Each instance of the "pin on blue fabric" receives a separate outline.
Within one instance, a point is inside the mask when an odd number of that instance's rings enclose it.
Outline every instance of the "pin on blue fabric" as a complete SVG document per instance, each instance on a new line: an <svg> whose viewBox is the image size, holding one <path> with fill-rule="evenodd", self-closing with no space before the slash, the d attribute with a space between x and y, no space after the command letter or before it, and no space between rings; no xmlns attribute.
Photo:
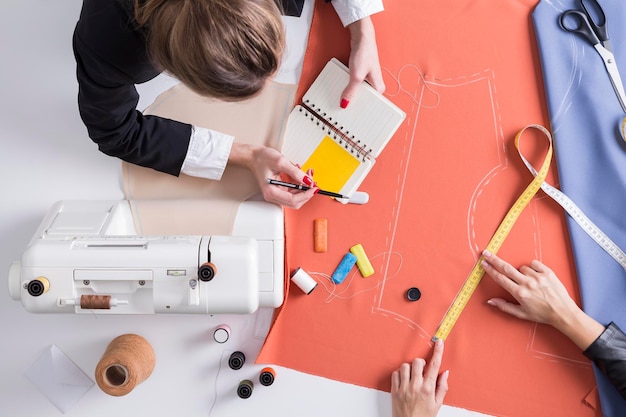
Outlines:
<svg viewBox="0 0 626 417"><path fill-rule="evenodd" d="M335 284L341 284L357 261L357 257L351 253L349 251L344 257L333 273L331 277Z"/></svg>
<svg viewBox="0 0 626 417"><path fill-rule="evenodd" d="M620 125L625 116L602 60L592 45L578 34L566 32L559 24L561 13L571 9L583 10L579 0L541 0L532 15L540 56L560 183L560 187L585 213L596 224L624 251L626 247L626 144L621 136ZM606 326L612 320L622 328L626 327L626 271L584 232L569 216L567 219L584 311ZM626 2L622 0L601 0L600 4L606 15L608 33L617 65L622 77L626 76ZM626 402L601 372L594 368L603 412L606 417L626 416Z"/></svg>

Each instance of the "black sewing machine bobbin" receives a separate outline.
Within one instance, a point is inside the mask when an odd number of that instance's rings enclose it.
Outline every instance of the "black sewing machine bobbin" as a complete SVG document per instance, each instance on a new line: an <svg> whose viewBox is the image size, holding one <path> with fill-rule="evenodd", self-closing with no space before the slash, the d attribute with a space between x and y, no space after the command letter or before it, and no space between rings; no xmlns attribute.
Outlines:
<svg viewBox="0 0 626 417"><path fill-rule="evenodd" d="M259 382L264 386L269 386L273 384L274 382L276 373L275 373L274 369L270 367L267 367L262 369L259 378Z"/></svg>
<svg viewBox="0 0 626 417"><path fill-rule="evenodd" d="M242 368L245 362L245 356L243 352L239 351L235 351L230 355L228 363L230 368L234 370L237 370Z"/></svg>
<svg viewBox="0 0 626 417"><path fill-rule="evenodd" d="M237 390L237 394L240 398L245 399L249 398L252 394L254 385L253 385L252 381L248 380L242 380L239 384Z"/></svg>

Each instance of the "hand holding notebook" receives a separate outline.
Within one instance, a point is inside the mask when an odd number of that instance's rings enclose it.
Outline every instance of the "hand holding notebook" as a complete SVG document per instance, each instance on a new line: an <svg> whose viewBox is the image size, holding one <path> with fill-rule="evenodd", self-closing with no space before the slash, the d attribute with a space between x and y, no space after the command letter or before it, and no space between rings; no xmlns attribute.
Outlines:
<svg viewBox="0 0 626 417"><path fill-rule="evenodd" d="M356 191L367 175L382 151L405 118L405 113L388 99L364 82L346 109L340 108L341 93L349 78L348 69L334 57L328 63L303 97L303 103L292 110L287 123L282 152L291 161L300 165L303 171L313 168L315 172L315 181L320 188L345 195L351 195Z"/></svg>

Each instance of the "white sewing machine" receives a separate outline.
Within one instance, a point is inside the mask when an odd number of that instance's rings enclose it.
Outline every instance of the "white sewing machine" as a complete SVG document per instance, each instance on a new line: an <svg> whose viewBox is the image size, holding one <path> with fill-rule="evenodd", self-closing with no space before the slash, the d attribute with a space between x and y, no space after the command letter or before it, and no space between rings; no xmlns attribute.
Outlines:
<svg viewBox="0 0 626 417"><path fill-rule="evenodd" d="M246 201L240 206L231 236L140 236L136 234L128 200L118 201L60 201L51 208L19 261L14 262L9 271L9 291L12 298L21 301L27 311L43 313L151 314L156 313L252 313L259 307L277 307L282 304L284 295L284 233L282 207L262 201Z"/></svg>

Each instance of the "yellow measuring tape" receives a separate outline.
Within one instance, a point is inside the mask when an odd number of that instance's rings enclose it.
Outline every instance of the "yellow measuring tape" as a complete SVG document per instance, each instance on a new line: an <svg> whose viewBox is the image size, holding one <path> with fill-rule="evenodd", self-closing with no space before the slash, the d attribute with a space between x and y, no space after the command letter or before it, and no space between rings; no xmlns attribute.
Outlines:
<svg viewBox="0 0 626 417"><path fill-rule="evenodd" d="M549 147L542 165L534 179L517 199L510 209L487 245L486 250L496 254L499 249L523 210L541 187L548 173L552 156L552 138L548 130L544 126L533 124L527 126L517 133L515 140L515 146L521 156L520 145L520 140L522 135L527 129L532 128L538 129L546 135L549 143ZM432 340L435 341L438 339L445 340L454 326L485 273L485 271L481 264L483 257L481 255L467 279L443 318Z"/></svg>

